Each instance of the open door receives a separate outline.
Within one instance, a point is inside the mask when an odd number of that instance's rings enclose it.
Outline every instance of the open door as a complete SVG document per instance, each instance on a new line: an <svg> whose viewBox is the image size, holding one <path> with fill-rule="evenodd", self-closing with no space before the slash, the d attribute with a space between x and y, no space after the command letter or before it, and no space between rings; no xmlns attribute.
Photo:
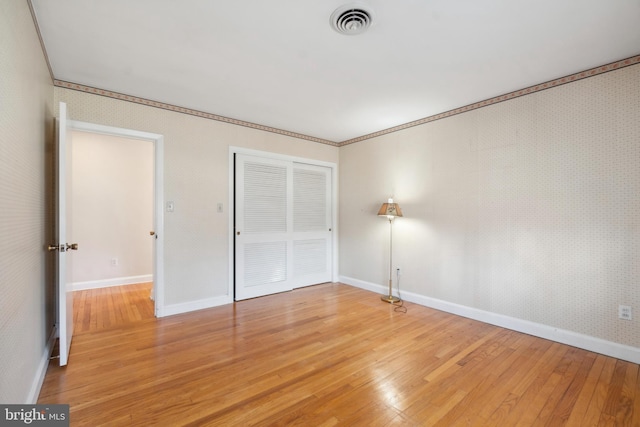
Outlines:
<svg viewBox="0 0 640 427"><path fill-rule="evenodd" d="M59 106L58 135L57 133L58 151L57 168L58 172L57 187L57 244L49 246L49 251L56 251L58 260L57 265L58 270L57 281L58 285L57 302L57 324L59 340L60 366L67 365L73 330L73 296L70 277L67 273L71 271L70 266L72 258L70 251L79 249L77 243L68 244L72 241L70 231L71 221L67 195L71 187L71 179L69 175L71 156L71 140L69 136L65 103L61 102Z"/></svg>

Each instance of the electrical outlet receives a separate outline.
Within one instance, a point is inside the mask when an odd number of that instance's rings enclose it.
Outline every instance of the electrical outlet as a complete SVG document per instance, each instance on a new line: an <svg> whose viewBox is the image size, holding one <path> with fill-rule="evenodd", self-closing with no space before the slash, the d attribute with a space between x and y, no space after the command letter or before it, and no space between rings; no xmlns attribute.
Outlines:
<svg viewBox="0 0 640 427"><path fill-rule="evenodd" d="M632 307L630 306L619 305L619 319L626 320L632 320Z"/></svg>
<svg viewBox="0 0 640 427"><path fill-rule="evenodd" d="M118 264L118 258L114 258L116 257L112 258L111 259L111 266L117 266Z"/></svg>

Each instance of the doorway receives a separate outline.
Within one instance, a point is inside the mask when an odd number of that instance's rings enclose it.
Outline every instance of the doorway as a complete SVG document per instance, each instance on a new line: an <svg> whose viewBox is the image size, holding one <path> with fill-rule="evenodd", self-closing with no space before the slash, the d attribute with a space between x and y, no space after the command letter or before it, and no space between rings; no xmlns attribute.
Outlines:
<svg viewBox="0 0 640 427"><path fill-rule="evenodd" d="M128 315L119 314L120 318L133 318L151 315L161 317L164 299L163 276L163 203L162 192L163 139L161 135L70 120L69 125L73 147L72 163L68 169L81 175L73 178L72 204L68 206L73 212L73 234L80 247L72 268L72 289L78 293L77 303L90 305L102 299L101 307L115 310L126 310L124 306L117 308L117 294L131 307ZM80 306L78 312L89 317L91 309ZM118 313L111 313L106 316L117 321ZM87 301L92 292L96 299ZM141 301L144 294L149 301Z"/></svg>
<svg viewBox="0 0 640 427"><path fill-rule="evenodd" d="M153 228L153 141L75 130L70 132L72 151L71 169L72 183L68 198L71 210L73 241L83 242L81 249L75 253L70 273L74 294L74 329L76 333L91 332L138 321L154 316L153 292L153 235L149 235Z"/></svg>

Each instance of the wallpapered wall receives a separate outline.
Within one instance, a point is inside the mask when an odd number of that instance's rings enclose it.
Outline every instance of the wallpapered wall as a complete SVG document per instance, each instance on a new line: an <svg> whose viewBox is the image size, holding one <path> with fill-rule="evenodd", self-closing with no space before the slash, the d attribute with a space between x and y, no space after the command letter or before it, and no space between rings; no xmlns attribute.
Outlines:
<svg viewBox="0 0 640 427"><path fill-rule="evenodd" d="M0 403L23 403L36 398L38 390L32 383L46 367L46 344L53 326L53 254L46 253L45 246L54 241L53 207L52 191L53 187L53 86L27 2L23 1L1 1L0 6L0 140L0 202L0 234L2 241L0 248Z"/></svg>
<svg viewBox="0 0 640 427"><path fill-rule="evenodd" d="M345 277L383 286L388 280L388 224L375 216L380 204L393 194L406 216L394 222L394 264L402 269L400 290L640 348L640 132L640 64L615 71L340 148L340 273ZM618 304L635 307L633 321L618 320Z"/></svg>
<svg viewBox="0 0 640 427"><path fill-rule="evenodd" d="M56 117L59 101L66 102L69 119L164 135L164 200L174 202L175 212L165 212L164 246L165 304L170 305L193 302L228 294L228 255L229 145L338 163L338 148L332 146L166 110L59 87L54 87ZM223 213L217 213L217 203L223 203Z"/></svg>

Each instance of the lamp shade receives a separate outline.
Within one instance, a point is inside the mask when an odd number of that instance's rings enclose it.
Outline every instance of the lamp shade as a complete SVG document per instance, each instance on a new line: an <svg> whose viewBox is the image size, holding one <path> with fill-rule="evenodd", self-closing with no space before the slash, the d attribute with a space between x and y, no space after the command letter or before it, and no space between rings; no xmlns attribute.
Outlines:
<svg viewBox="0 0 640 427"><path fill-rule="evenodd" d="M397 217L402 217L403 215L399 204L393 202L393 199L388 199L388 203L383 203L378 213L378 216L385 216L390 219Z"/></svg>

